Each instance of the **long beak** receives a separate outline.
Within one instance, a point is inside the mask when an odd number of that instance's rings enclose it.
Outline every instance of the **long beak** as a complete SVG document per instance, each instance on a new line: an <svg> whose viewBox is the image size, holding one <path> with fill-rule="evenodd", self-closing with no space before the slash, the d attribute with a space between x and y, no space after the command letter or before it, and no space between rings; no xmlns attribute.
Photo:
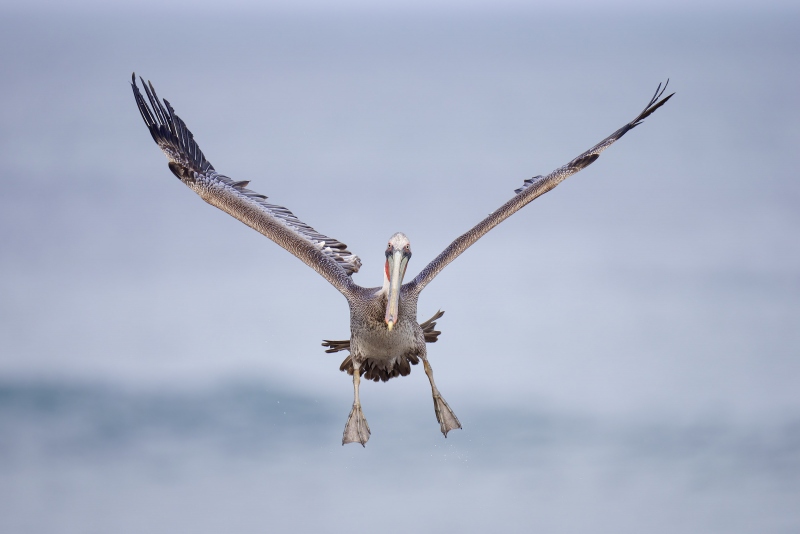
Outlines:
<svg viewBox="0 0 800 534"><path fill-rule="evenodd" d="M402 250L398 250L388 257L389 267L389 283L388 298L385 319L388 328L390 332L398 320L398 314L400 291L408 260L403 254Z"/></svg>

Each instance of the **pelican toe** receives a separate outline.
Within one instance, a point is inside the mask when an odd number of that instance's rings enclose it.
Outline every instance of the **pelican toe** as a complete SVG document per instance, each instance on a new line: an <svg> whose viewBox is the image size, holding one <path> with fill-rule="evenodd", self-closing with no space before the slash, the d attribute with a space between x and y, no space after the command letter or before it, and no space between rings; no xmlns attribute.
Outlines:
<svg viewBox="0 0 800 534"><path fill-rule="evenodd" d="M447 403L441 395L434 395L433 398L436 417L440 425L441 431L446 438L449 431L455 429L462 429L461 425L457 417L450 408Z"/></svg>
<svg viewBox="0 0 800 534"><path fill-rule="evenodd" d="M343 435L342 445L349 443L360 443L363 447L369 439L371 433L367 422L361 408L360 404L354 404L345 427Z"/></svg>

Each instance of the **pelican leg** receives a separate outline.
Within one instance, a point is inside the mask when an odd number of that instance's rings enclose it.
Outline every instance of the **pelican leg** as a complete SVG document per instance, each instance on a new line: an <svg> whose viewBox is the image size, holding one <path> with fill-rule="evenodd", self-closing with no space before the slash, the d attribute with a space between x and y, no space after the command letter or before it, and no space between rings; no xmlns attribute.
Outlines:
<svg viewBox="0 0 800 534"><path fill-rule="evenodd" d="M354 403L344 430L342 444L351 443L360 443L364 447L371 434L369 427L362 411L359 397L360 375L360 367L353 359L353 366Z"/></svg>
<svg viewBox="0 0 800 534"><path fill-rule="evenodd" d="M426 357L422 356L425 371L431 384L433 400L437 421L439 422L441 431L446 438L449 431L455 429L462 429L461 425L457 417L439 392L434 381L432 369Z"/></svg>

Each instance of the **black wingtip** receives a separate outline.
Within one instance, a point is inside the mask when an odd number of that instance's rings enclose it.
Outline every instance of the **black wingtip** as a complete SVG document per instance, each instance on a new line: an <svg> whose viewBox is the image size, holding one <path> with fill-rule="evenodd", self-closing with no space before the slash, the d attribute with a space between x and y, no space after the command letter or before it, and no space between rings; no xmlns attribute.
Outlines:
<svg viewBox="0 0 800 534"><path fill-rule="evenodd" d="M651 102L652 103L658 101L651 111L653 111L668 101L675 93L674 91L666 97L662 98L663 94L665 93L670 81L668 77L662 88L660 83L656 93ZM657 100L662 99L659 101Z"/></svg>
<svg viewBox="0 0 800 534"><path fill-rule="evenodd" d="M674 91L673 93L650 105L641 116L640 121L647 117L653 113L661 107L675 95ZM661 97L663 92L657 96Z"/></svg>
<svg viewBox="0 0 800 534"><path fill-rule="evenodd" d="M669 78L663 85L660 82L655 93L645 108L636 119L630 123L626 131L635 127L642 123L644 119L648 117L661 107L675 95L675 91L662 99L662 97L669 83Z"/></svg>
<svg viewBox="0 0 800 534"><path fill-rule="evenodd" d="M154 140L167 154L168 158L172 160L176 157L181 160L179 165L181 169L170 167L171 171L183 181L188 182L194 181L193 172L201 173L215 170L213 166L208 162L185 124L175 113L171 105L166 100L160 101L153 84L145 81L143 77L139 76L144 94L140 92L136 79L136 75L133 71L131 84L136 103L142 117Z"/></svg>

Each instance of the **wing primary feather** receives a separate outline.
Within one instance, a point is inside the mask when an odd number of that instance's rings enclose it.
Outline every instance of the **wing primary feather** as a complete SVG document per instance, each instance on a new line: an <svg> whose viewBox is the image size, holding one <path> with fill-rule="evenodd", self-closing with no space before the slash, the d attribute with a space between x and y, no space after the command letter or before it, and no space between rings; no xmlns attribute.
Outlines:
<svg viewBox="0 0 800 534"><path fill-rule="evenodd" d="M140 77L142 84L151 106L154 113L159 123L163 125L167 124L166 118L162 112L161 107L157 100L155 100L152 89L152 85L149 85Z"/></svg>
<svg viewBox="0 0 800 534"><path fill-rule="evenodd" d="M150 110L148 106L146 106L142 98L140 93L138 91L134 91L134 95L137 103L137 107L146 125L150 128L155 125L155 121ZM132 75L132 86L135 87L136 80L135 79L135 72Z"/></svg>
<svg viewBox="0 0 800 534"><path fill-rule="evenodd" d="M159 99L152 83L148 81L149 90L152 95L152 100L156 103L158 112L160 115L164 124L168 131L180 139L180 136L170 115L165 108L163 103ZM189 150L191 153L191 147L187 147ZM166 106L169 106L168 102Z"/></svg>

